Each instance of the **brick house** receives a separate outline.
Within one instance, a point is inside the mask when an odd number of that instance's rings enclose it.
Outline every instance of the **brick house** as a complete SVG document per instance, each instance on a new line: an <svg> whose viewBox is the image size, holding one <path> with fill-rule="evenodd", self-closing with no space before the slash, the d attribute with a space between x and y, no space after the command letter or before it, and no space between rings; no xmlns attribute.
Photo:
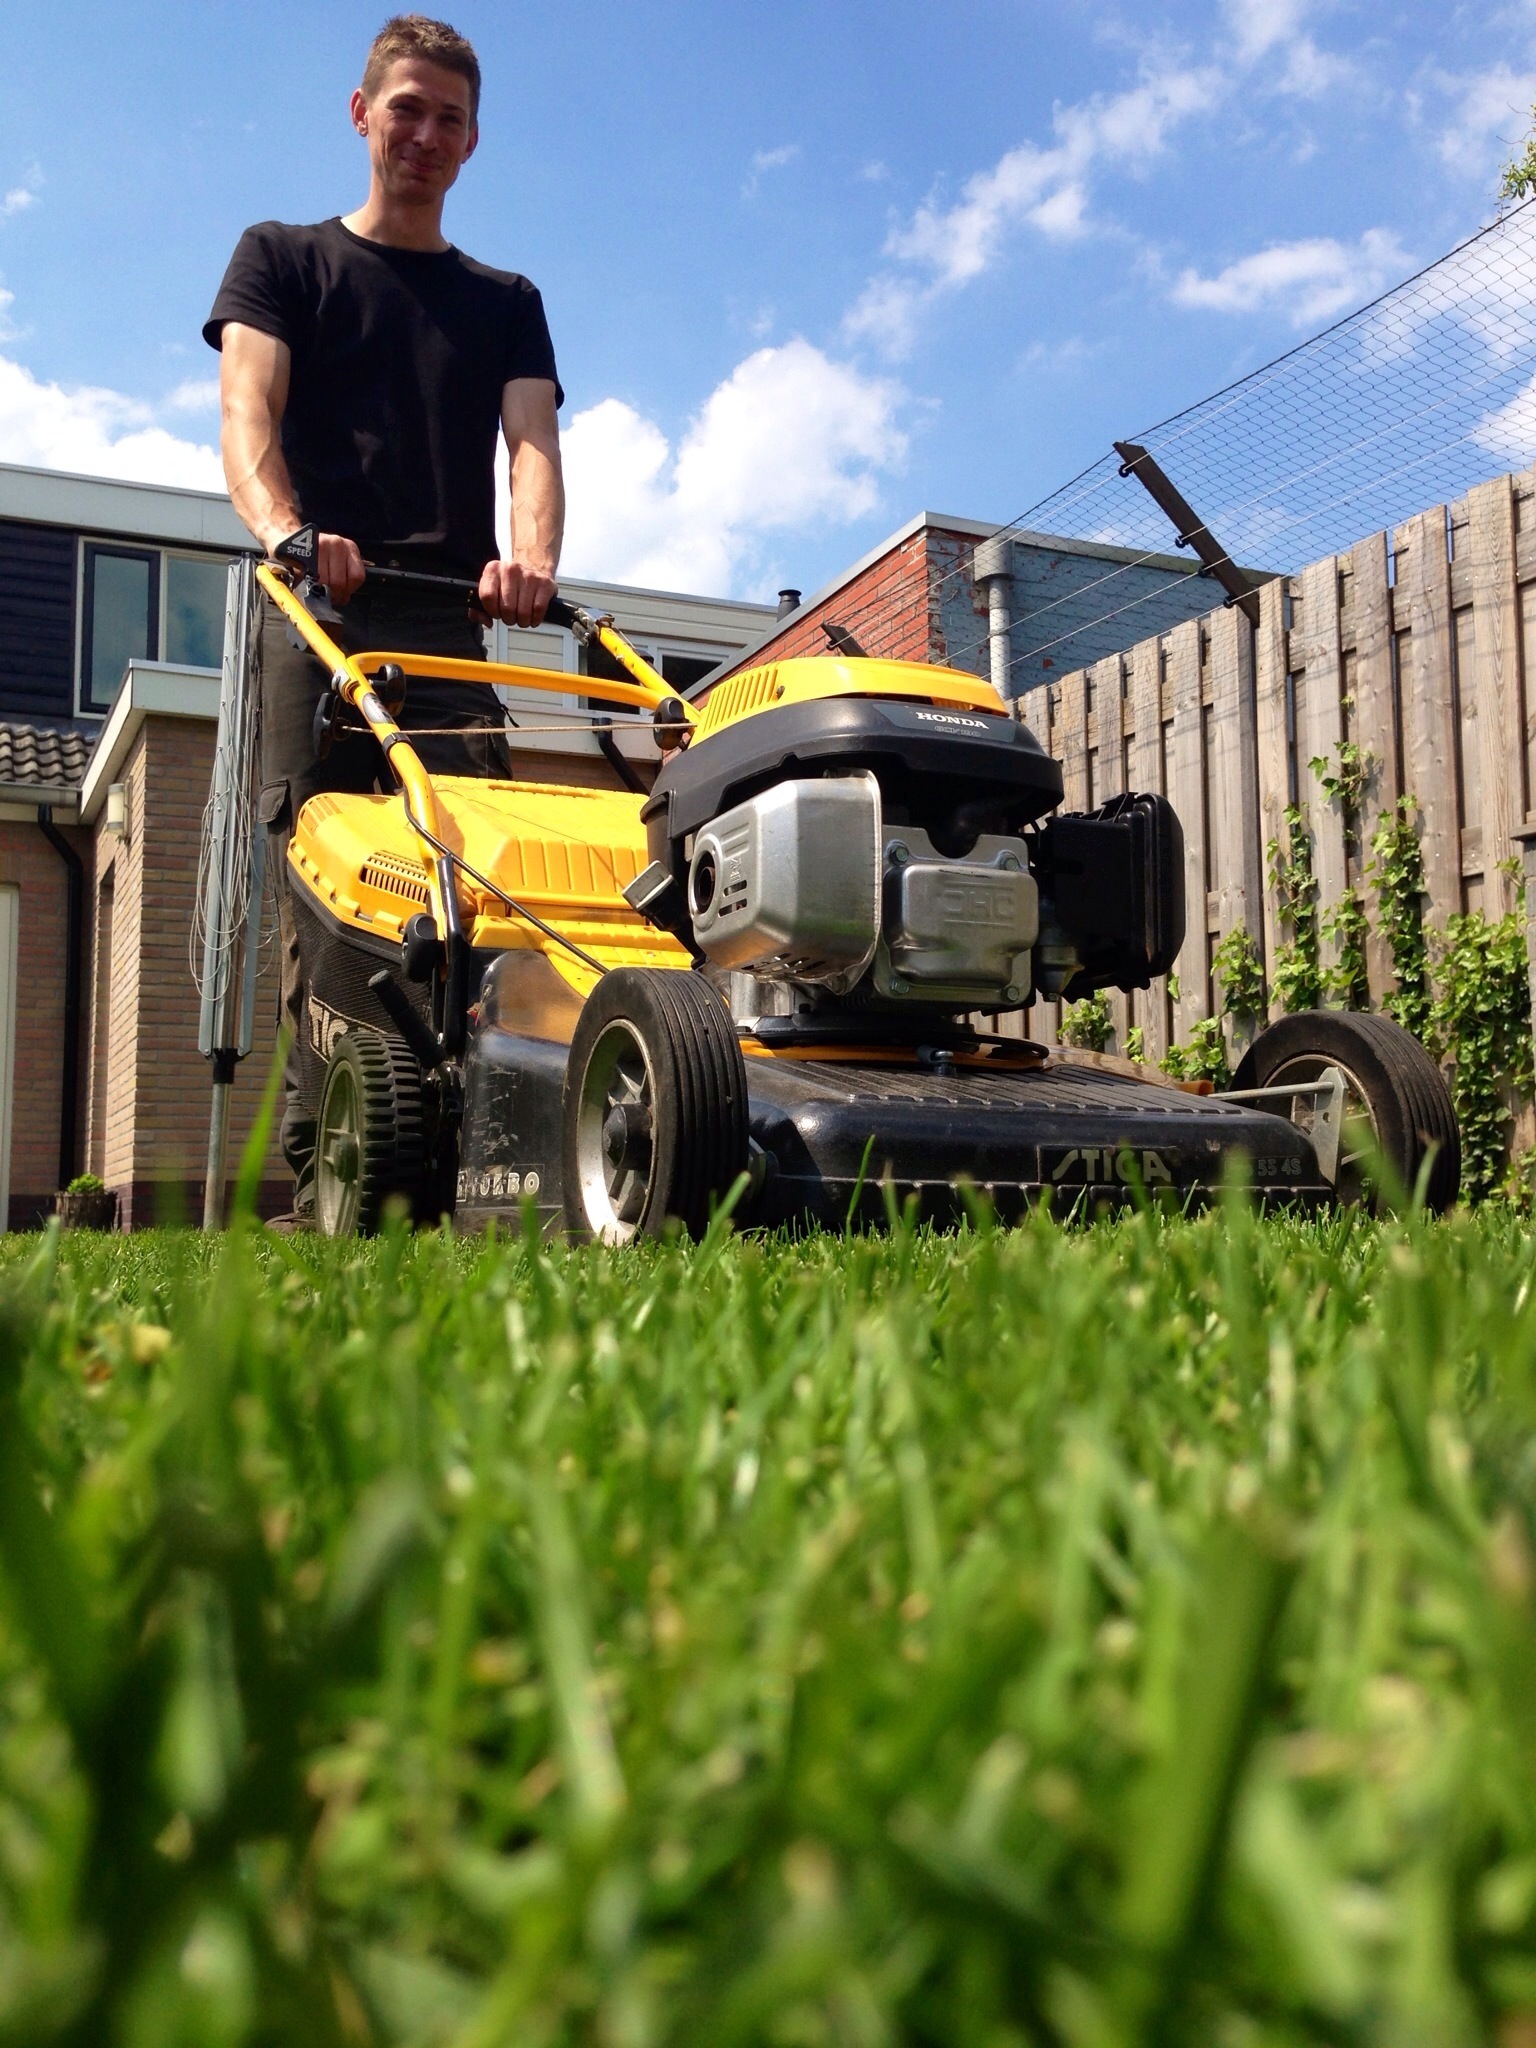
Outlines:
<svg viewBox="0 0 1536 2048"><path fill-rule="evenodd" d="M761 638L720 674L778 657L829 652L829 627L841 628L870 656L945 664L987 675L990 652L989 595L993 580L1002 580L1008 617L1008 670L1012 694L1022 696L1059 673L1070 672L1209 610L1220 597L1186 554L1148 555L1141 551L1020 530L1002 535L989 523L922 511L810 598L786 591L780 615ZM979 578L978 549L985 550Z"/></svg>
<svg viewBox="0 0 1536 2048"><path fill-rule="evenodd" d="M201 825L212 770L228 560L251 542L222 495L88 479L0 465L0 1215L13 1229L37 1224L73 1173L93 1170L116 1192L122 1225L200 1215L209 1104L209 1069L196 1052L197 998L188 961ZM567 580L561 588L575 603L613 615L620 628L680 687L688 688L765 631L773 608ZM545 728L515 744L516 772L565 782L610 780L579 685L583 656L568 632L512 634L496 628L494 656L570 674L569 691L505 693L512 717ZM257 1043L234 1088L231 1145L245 1141L276 1025L276 978L268 967L258 980ZM642 770L655 748L641 721L617 718L615 742ZM286 1207L286 1180L275 1152L269 1156L263 1206Z"/></svg>

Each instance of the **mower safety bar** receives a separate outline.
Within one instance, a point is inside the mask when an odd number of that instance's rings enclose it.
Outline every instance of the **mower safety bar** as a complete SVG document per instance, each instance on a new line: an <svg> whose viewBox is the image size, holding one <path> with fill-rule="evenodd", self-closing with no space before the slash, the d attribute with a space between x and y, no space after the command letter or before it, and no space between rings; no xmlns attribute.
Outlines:
<svg viewBox="0 0 1536 2048"><path fill-rule="evenodd" d="M591 688L585 694L651 709L658 701L675 700L683 709L685 722L692 722L681 698L615 629L610 616L595 616L556 595L546 608L543 623L570 630L583 646L596 641L649 694L638 698ZM300 579L300 596L309 600L310 613L324 623L339 622L325 587L313 577L318 557L318 530L312 522L296 530L277 545L270 568L290 581ZM468 579L364 561L367 580L394 586L454 594L471 606L479 603L478 583ZM477 673L465 679L495 683L513 678L511 667L502 664L488 675L484 664L476 664ZM515 679L523 684L538 674L518 668ZM389 659L404 667L400 656L371 655L362 658L378 661ZM534 678L528 686L547 689L554 686ZM447 675L447 669L415 671Z"/></svg>
<svg viewBox="0 0 1536 2048"><path fill-rule="evenodd" d="M445 900L444 887L454 890L450 862L443 860L442 827L430 777L414 748L383 702L369 672L391 663L405 674L567 693L575 680L566 672L413 653L377 652L345 653L314 614L311 603L325 601L323 587L304 580L296 591L289 582L295 571L285 564L262 562L256 566L257 582L328 671L332 690L361 716L379 744L402 791L417 840L434 919L440 932L453 932L460 924L458 900ZM690 724L693 716L681 699L607 623L556 600L582 624L628 669L634 681L622 682L604 677L580 677L582 693L605 701L651 710L676 703Z"/></svg>

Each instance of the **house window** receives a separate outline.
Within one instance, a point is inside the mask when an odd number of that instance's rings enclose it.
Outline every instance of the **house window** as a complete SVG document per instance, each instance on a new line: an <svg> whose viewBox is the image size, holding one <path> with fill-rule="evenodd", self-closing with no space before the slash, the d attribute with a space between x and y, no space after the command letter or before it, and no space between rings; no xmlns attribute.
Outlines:
<svg viewBox="0 0 1536 2048"><path fill-rule="evenodd" d="M672 688L684 693L737 650L729 648L706 649L699 643L689 643L688 648L663 642L631 640L637 651L654 666ZM586 674L621 681L633 681L627 669L600 645L590 643L584 651ZM606 713L622 714L624 707L589 699L589 705Z"/></svg>
<svg viewBox="0 0 1536 2048"><path fill-rule="evenodd" d="M221 666L229 558L89 540L82 543L79 708L85 716L108 712L130 660L162 660L180 666L216 671Z"/></svg>
<svg viewBox="0 0 1536 2048"><path fill-rule="evenodd" d="M91 543L84 550L83 622L81 660L81 711L106 712L129 660L158 658L160 552L111 547Z"/></svg>
<svg viewBox="0 0 1536 2048"><path fill-rule="evenodd" d="M166 556L165 658L169 663L217 670L222 664L227 593L228 563L224 558L170 555Z"/></svg>

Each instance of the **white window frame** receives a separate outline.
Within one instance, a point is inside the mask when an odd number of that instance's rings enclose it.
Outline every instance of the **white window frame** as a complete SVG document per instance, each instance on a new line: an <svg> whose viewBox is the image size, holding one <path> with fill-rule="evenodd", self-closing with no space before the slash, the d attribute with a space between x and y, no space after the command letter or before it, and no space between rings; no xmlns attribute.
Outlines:
<svg viewBox="0 0 1536 2048"><path fill-rule="evenodd" d="M168 563L173 559L228 563L236 558L222 549L170 546L134 536L81 533L77 537L74 653L73 657L75 717L100 721L107 717L112 706L96 707L86 702L87 680L83 672L87 549L99 548L118 553L156 557L158 561L155 645L158 651L154 659L165 660L168 619ZM190 669L191 673L214 675L221 671L217 667Z"/></svg>

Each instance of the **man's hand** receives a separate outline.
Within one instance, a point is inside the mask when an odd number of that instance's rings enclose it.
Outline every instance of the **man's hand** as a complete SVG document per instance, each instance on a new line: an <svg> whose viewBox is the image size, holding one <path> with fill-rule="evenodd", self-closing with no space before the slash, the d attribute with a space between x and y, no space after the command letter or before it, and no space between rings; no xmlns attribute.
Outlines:
<svg viewBox="0 0 1536 2048"><path fill-rule="evenodd" d="M344 536L323 532L318 535L315 578L326 587L332 604L343 606L364 582L366 571L359 549L354 541Z"/></svg>
<svg viewBox="0 0 1536 2048"><path fill-rule="evenodd" d="M522 628L535 627L542 623L548 606L555 594L556 584L552 568L515 557L510 560L488 562L483 569L478 584L479 603L488 616Z"/></svg>

